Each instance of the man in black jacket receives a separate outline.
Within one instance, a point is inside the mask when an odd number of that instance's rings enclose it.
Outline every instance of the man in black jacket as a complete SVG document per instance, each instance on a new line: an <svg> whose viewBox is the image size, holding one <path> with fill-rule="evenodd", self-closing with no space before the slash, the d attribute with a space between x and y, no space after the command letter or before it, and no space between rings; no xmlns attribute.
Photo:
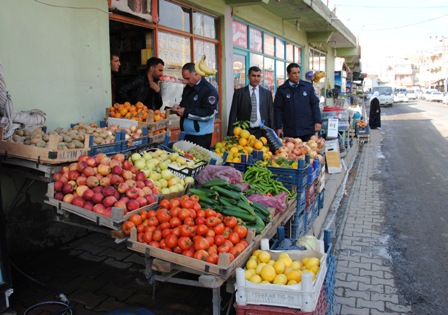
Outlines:
<svg viewBox="0 0 448 315"><path fill-rule="evenodd" d="M265 134L259 127L262 121L268 127L273 127L274 120L273 99L271 91L268 90L260 86L261 78L261 70L258 66L249 67L248 75L249 81L249 85L235 91L233 97L229 118L227 134L229 136L233 135L234 123L237 121L250 121L250 125L249 132L259 138ZM251 105L254 104L255 108Z"/></svg>
<svg viewBox="0 0 448 315"><path fill-rule="evenodd" d="M146 68L146 72L134 80L121 87L119 91L119 97L122 102L128 101L132 104L135 104L140 101L149 109L155 110L161 108L163 104L159 82L164 70L164 62L161 58L152 57L147 60Z"/></svg>

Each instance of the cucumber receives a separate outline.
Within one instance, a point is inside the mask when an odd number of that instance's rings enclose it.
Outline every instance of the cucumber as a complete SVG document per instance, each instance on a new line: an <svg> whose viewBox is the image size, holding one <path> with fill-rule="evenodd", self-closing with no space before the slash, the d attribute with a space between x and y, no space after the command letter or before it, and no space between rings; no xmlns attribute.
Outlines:
<svg viewBox="0 0 448 315"><path fill-rule="evenodd" d="M220 186L214 186L210 189L217 191L221 196L224 196L233 199L237 200L240 199L240 195L242 195L243 194L232 191L226 189Z"/></svg>
<svg viewBox="0 0 448 315"><path fill-rule="evenodd" d="M257 202L253 202L252 205L253 208L257 211L269 217L271 214L269 210L264 206Z"/></svg>
<svg viewBox="0 0 448 315"><path fill-rule="evenodd" d="M217 186L228 186L229 184L228 182L222 179L217 179L209 181L205 183L200 187L207 188L211 188Z"/></svg>
<svg viewBox="0 0 448 315"><path fill-rule="evenodd" d="M227 198L220 196L222 197L219 197L218 201L224 206L233 206L234 204L228 201L230 199L225 199Z"/></svg>
<svg viewBox="0 0 448 315"><path fill-rule="evenodd" d="M245 222L256 223L256 220L254 216L250 214L244 212L232 210L228 208L230 207L226 207L222 209L221 213L222 213L229 216L234 216L234 217L242 219Z"/></svg>
<svg viewBox="0 0 448 315"><path fill-rule="evenodd" d="M249 204L244 202L240 200L237 202L237 206L243 209L248 211L251 214L255 216L256 216L254 209Z"/></svg>
<svg viewBox="0 0 448 315"><path fill-rule="evenodd" d="M228 188L232 190L233 191L238 192L242 192L242 189L238 186L234 184L228 184Z"/></svg>

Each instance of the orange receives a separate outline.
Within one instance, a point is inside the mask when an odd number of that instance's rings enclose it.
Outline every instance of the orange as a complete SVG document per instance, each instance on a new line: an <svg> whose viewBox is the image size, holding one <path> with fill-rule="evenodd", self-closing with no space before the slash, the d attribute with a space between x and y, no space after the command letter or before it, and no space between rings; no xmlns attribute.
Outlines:
<svg viewBox="0 0 448 315"><path fill-rule="evenodd" d="M239 144L239 145L243 146L243 147L247 145L247 140L243 138L239 138L238 142Z"/></svg>
<svg viewBox="0 0 448 315"><path fill-rule="evenodd" d="M267 139L264 137L260 137L259 141L260 140L265 146L267 143Z"/></svg>
<svg viewBox="0 0 448 315"><path fill-rule="evenodd" d="M237 127L233 129L233 133L235 136L239 136L242 130L240 127Z"/></svg>
<svg viewBox="0 0 448 315"><path fill-rule="evenodd" d="M263 147L263 142L259 140L255 141L255 142L253 147L258 150L261 150Z"/></svg>
<svg viewBox="0 0 448 315"><path fill-rule="evenodd" d="M242 130L240 134L240 137L246 139L248 139L251 134L250 133L248 130Z"/></svg>

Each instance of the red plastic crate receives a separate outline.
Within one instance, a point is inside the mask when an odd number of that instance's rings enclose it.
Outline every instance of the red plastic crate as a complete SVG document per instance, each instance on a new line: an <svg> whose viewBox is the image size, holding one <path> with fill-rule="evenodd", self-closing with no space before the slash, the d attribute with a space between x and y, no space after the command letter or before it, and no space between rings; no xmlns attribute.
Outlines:
<svg viewBox="0 0 448 315"><path fill-rule="evenodd" d="M299 315L326 315L327 304L324 285L322 287L316 307L313 312L304 312L298 309L295 309L283 307L279 307L260 305L239 305L235 303L234 306L237 315Z"/></svg>

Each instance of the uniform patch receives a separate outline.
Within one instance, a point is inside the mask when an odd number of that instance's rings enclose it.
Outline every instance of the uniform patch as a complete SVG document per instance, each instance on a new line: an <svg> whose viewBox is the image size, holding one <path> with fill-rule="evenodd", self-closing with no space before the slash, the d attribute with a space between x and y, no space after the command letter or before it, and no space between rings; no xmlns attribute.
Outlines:
<svg viewBox="0 0 448 315"><path fill-rule="evenodd" d="M210 104L214 105L216 101L216 97L212 96L208 97L208 100Z"/></svg>
<svg viewBox="0 0 448 315"><path fill-rule="evenodd" d="M303 93L303 96L307 96L307 94L305 90Z"/></svg>
<svg viewBox="0 0 448 315"><path fill-rule="evenodd" d="M289 98L292 96L290 94L286 94L286 98L290 99Z"/></svg>
<svg viewBox="0 0 448 315"><path fill-rule="evenodd" d="M195 95L193 99L195 101L199 100L198 99L198 95Z"/></svg>

